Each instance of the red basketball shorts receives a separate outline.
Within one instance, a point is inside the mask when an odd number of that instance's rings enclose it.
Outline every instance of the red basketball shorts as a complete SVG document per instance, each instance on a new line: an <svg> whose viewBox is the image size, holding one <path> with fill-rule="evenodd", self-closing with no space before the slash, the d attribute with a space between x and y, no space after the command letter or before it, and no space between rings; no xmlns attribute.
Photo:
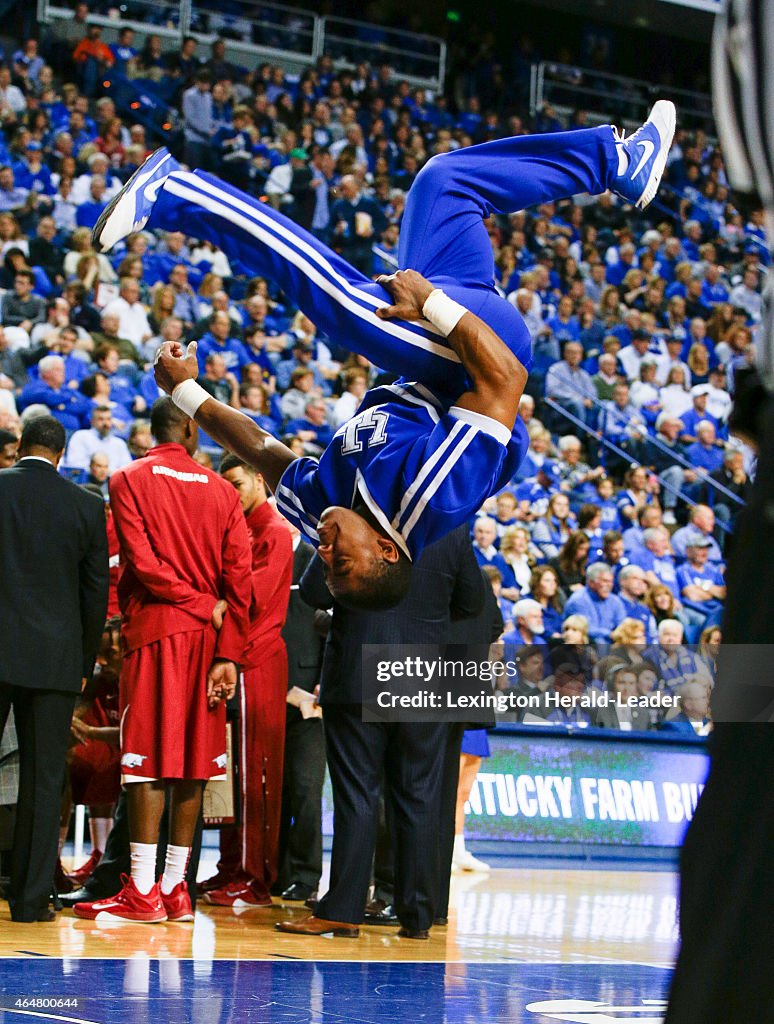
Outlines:
<svg viewBox="0 0 774 1024"><path fill-rule="evenodd" d="M207 705L206 676L214 655L216 632L209 627L203 630L169 636L134 650L124 656L120 681L121 736L121 770L123 783L169 779L217 779L225 777L226 755L226 708L222 701L211 710Z"/></svg>

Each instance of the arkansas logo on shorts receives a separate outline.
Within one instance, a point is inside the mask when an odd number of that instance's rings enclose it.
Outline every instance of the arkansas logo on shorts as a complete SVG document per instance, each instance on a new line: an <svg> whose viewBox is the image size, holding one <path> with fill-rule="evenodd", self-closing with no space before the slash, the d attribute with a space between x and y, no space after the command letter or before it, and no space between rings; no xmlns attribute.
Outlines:
<svg viewBox="0 0 774 1024"><path fill-rule="evenodd" d="M141 767L144 761L147 760L147 756L131 753L125 753L121 759L121 767L128 768Z"/></svg>

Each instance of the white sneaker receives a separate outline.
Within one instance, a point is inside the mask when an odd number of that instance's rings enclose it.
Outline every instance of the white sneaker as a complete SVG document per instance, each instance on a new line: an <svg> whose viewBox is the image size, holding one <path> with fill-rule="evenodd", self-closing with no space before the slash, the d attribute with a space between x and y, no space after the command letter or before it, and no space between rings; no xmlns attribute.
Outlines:
<svg viewBox="0 0 774 1024"><path fill-rule="evenodd" d="M476 873L488 873L490 870L490 866L481 860L477 858L469 851L465 850L463 854L457 859L456 864L459 870Z"/></svg>
<svg viewBox="0 0 774 1024"><path fill-rule="evenodd" d="M665 509L662 516L662 521L663 525L670 526L676 525L676 518L673 509Z"/></svg>
<svg viewBox="0 0 774 1024"><path fill-rule="evenodd" d="M158 189L149 188L156 182L160 183L172 172L180 169L180 165L169 153L165 147L154 151L134 173L119 192L107 206L97 221L92 233L93 245L97 252L107 252L119 241L134 231L142 230L149 218Z"/></svg>

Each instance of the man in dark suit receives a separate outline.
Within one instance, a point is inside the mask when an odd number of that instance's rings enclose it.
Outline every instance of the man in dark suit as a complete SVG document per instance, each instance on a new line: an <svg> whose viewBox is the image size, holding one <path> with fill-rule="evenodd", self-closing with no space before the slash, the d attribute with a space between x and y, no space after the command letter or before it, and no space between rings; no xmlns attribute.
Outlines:
<svg viewBox="0 0 774 1024"><path fill-rule="evenodd" d="M426 938L434 919L437 900L439 808L448 723L442 722L383 723L363 721L362 644L443 644L448 638L450 620L478 615L485 597L484 582L472 550L466 525L461 526L427 549L414 565L409 593L395 608L381 612L357 611L333 604L333 616L323 661L320 702L324 709L326 749L333 790L335 822L329 890L308 919L278 923L278 930L299 934L328 934L355 937L363 916L370 879L382 781L392 814L395 861L395 905L403 937ZM301 581L301 596L315 607L330 607L332 599L326 585L321 559L313 560Z"/></svg>
<svg viewBox="0 0 774 1024"><path fill-rule="evenodd" d="M436 923L445 925L448 915L449 893L455 835L457 794L460 772L460 761L463 736L466 727L465 723L447 724L447 732L441 793L438 841L439 855L438 896L436 910ZM458 658L462 656L459 645L466 647L464 654L465 660L474 660L482 666L489 661L490 646L497 641L503 631L503 617L488 577L482 570L481 574L484 585L484 603L478 614L452 626L450 636L453 646L447 651L449 658ZM492 727L496 724L493 711L488 722L479 721L470 723L471 728L480 728L484 725Z"/></svg>
<svg viewBox="0 0 774 1024"><path fill-rule="evenodd" d="M322 795L325 771L325 750L322 719L314 717L304 719L298 707L287 704L280 842L280 866L281 898L287 901L305 901L315 896L322 871ZM303 540L295 527L291 527L294 547L292 584L287 617L282 633L288 652L288 684L312 692L319 682L324 639L316 624L316 616L325 616L325 612L317 612L301 598L299 586L302 576L315 555L315 549Z"/></svg>
<svg viewBox="0 0 774 1024"><path fill-rule="evenodd" d="M65 430L55 418L46 416L31 420L21 436L18 466L0 473L0 629L5 640L0 647L0 734L13 705L20 752L20 784L8 896L12 920L24 922L53 920L48 906L57 855L60 803L72 712L83 680L91 675L106 615L108 594L108 551L103 504L99 499L61 477L56 471L65 446Z"/></svg>

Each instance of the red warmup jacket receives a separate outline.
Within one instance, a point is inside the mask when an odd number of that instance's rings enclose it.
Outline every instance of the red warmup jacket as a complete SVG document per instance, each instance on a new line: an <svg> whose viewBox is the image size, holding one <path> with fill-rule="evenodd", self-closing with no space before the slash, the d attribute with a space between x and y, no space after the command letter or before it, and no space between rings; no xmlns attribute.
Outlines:
<svg viewBox="0 0 774 1024"><path fill-rule="evenodd" d="M286 619L292 581L293 559L292 539L286 520L266 501L246 518L252 542L252 594L248 640L242 663L244 668L255 667L266 657L274 652L278 644L282 642L281 631Z"/></svg>
<svg viewBox="0 0 774 1024"><path fill-rule="evenodd" d="M113 518L112 512L109 512L106 519L106 528L108 540L109 570L109 591L107 617L109 619L119 614L118 593L118 584L121 572L120 559L120 546Z"/></svg>
<svg viewBox="0 0 774 1024"><path fill-rule="evenodd" d="M215 604L222 597L229 608L218 636L214 657L240 662L246 645L251 594L250 576L251 560L250 537L235 489L218 475L196 463L179 444L163 444L113 475L110 482L111 506L120 543L121 576L117 592L122 616L122 636L127 652L170 635L200 630L209 623Z"/></svg>

